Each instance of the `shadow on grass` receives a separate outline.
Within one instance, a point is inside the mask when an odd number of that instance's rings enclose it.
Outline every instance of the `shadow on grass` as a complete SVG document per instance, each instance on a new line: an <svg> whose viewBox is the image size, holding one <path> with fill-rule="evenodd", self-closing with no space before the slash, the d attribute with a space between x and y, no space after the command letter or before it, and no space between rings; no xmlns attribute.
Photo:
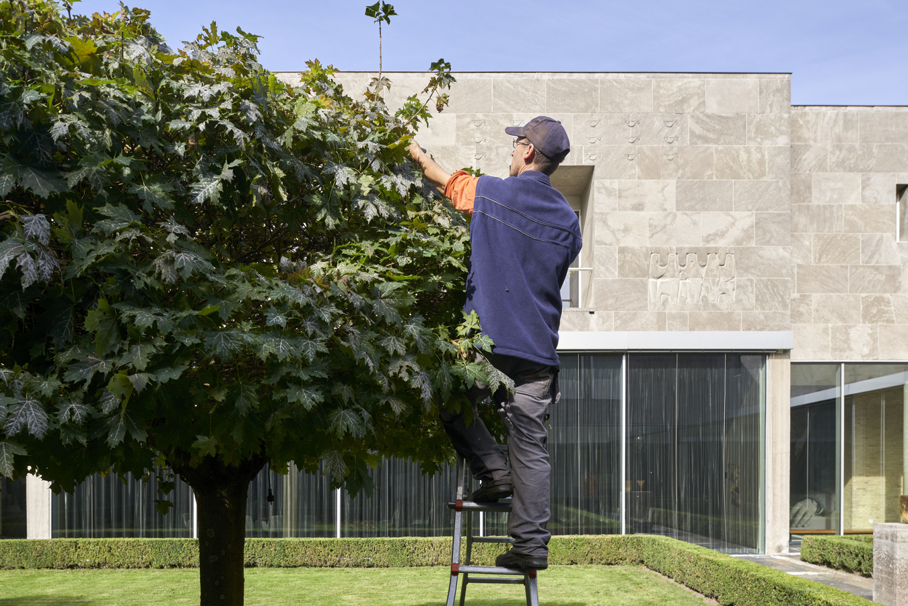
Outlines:
<svg viewBox="0 0 908 606"><path fill-rule="evenodd" d="M525 599L522 597L502 598L489 599L485 598L474 598L473 603L480 606L514 606L517 604L525 603ZM565 601L561 601L545 599L546 606L589 606L589 602ZM416 604L412 606L438 606L439 601L435 601ZM459 603L460 597L459 591L456 602ZM467 603L471 600L468 594ZM3 605L2 601L0 601L0 605Z"/></svg>
<svg viewBox="0 0 908 606"><path fill-rule="evenodd" d="M28 597L24 596L13 598L4 598L0 597L0 606L90 606L97 603L87 598L79 597L51 596L46 596Z"/></svg>

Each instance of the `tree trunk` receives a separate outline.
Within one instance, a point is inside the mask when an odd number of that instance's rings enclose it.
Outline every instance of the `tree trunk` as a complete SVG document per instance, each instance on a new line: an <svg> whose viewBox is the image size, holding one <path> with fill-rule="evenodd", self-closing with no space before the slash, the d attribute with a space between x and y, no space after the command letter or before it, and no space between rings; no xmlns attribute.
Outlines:
<svg viewBox="0 0 908 606"><path fill-rule="evenodd" d="M196 497L200 564L200 606L244 606L244 552L246 503L250 482L266 463L265 456L244 461L239 467L227 466L217 459L207 456L199 467L174 466L174 470L191 486Z"/></svg>

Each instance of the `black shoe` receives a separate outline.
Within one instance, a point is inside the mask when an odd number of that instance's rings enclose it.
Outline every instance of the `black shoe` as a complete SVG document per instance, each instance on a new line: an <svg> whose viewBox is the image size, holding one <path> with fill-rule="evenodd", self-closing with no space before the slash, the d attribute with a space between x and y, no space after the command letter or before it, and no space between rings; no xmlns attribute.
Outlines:
<svg viewBox="0 0 908 606"><path fill-rule="evenodd" d="M510 497L513 493L513 488L510 479L494 482L482 482L480 488L472 492L471 497L472 501L478 503L491 503L496 502L500 499Z"/></svg>
<svg viewBox="0 0 908 606"><path fill-rule="evenodd" d="M531 556L510 550L496 557L496 566L522 571L535 570L542 570L547 568L547 556Z"/></svg>

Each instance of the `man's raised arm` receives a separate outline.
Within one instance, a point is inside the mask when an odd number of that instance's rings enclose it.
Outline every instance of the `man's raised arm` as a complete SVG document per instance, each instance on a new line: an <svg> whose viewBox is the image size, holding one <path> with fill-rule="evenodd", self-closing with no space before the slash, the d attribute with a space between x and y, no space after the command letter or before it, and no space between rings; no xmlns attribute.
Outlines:
<svg viewBox="0 0 908 606"><path fill-rule="evenodd" d="M446 171L427 154L419 145L416 140L412 140L408 149L413 160L418 164L428 180L443 193L451 175Z"/></svg>

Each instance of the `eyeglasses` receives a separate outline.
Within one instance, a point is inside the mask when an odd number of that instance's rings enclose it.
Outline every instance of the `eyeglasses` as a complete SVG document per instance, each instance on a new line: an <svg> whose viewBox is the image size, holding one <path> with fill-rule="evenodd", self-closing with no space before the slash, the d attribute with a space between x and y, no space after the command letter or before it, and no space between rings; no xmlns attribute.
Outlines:
<svg viewBox="0 0 908 606"><path fill-rule="evenodd" d="M518 145L522 145L529 146L531 145L531 143L522 141L515 139L512 143L515 150Z"/></svg>

